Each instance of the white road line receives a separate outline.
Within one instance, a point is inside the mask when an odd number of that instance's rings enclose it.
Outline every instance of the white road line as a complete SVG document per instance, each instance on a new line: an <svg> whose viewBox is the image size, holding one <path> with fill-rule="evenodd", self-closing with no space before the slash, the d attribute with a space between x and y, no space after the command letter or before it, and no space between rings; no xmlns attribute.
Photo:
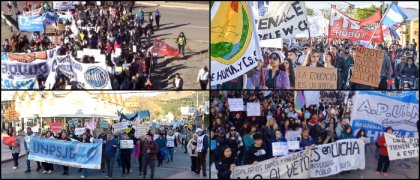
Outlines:
<svg viewBox="0 0 420 180"><path fill-rule="evenodd" d="M206 29L210 28L207 26L182 26L180 27L191 28L195 28Z"/></svg>

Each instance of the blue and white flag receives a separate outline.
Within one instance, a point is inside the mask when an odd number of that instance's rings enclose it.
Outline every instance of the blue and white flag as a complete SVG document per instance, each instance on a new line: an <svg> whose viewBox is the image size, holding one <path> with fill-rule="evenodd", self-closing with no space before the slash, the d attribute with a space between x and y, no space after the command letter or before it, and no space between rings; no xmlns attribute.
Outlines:
<svg viewBox="0 0 420 180"><path fill-rule="evenodd" d="M25 32L44 32L44 17L42 16L27 16L19 15L18 18L18 26L20 31Z"/></svg>
<svg viewBox="0 0 420 180"><path fill-rule="evenodd" d="M48 13L44 13L44 15L43 15L45 19L44 20L44 24L47 25L55 23L58 19L59 16L57 14L50 12L46 12Z"/></svg>
<svg viewBox="0 0 420 180"><path fill-rule="evenodd" d="M401 9L400 10L398 6L393 3L392 3L388 10L384 16L382 20L382 24L387 25L385 26L390 27L394 25L394 24L398 24L402 22L406 19L407 19L407 16Z"/></svg>
<svg viewBox="0 0 420 180"><path fill-rule="evenodd" d="M362 128L364 128L367 136L371 142L375 142L385 130L389 126L393 128L395 135L405 136L418 136L417 126L416 124L419 118L419 101L418 92L412 91L404 92L395 96L377 91L359 91L353 98L354 103L351 118L351 124L354 130L354 136Z"/></svg>

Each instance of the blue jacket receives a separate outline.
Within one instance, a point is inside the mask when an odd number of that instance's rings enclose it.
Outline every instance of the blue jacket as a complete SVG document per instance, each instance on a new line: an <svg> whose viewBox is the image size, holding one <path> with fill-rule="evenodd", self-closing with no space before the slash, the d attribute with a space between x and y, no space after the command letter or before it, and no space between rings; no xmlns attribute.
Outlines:
<svg viewBox="0 0 420 180"><path fill-rule="evenodd" d="M207 135L203 135L205 136L203 139L203 147L202 152L207 152L207 150L209 147L209 140Z"/></svg>
<svg viewBox="0 0 420 180"><path fill-rule="evenodd" d="M155 141L157 145L159 150L165 147L166 147L166 139L164 138L159 138L155 140Z"/></svg>
<svg viewBox="0 0 420 180"><path fill-rule="evenodd" d="M310 136L309 135L307 139L302 139L304 138L300 137L298 139L300 142L300 148L304 148L303 149L307 146L310 146L314 144L315 144L315 143L312 137Z"/></svg>
<svg viewBox="0 0 420 180"><path fill-rule="evenodd" d="M287 138L286 140L284 136L279 137L281 138L275 139L275 142L287 142Z"/></svg>
<svg viewBox="0 0 420 180"><path fill-rule="evenodd" d="M116 153L116 151L118 146L118 142L114 139L110 140L105 143L105 154L106 158L114 158ZM116 145L117 147L113 147L113 145Z"/></svg>

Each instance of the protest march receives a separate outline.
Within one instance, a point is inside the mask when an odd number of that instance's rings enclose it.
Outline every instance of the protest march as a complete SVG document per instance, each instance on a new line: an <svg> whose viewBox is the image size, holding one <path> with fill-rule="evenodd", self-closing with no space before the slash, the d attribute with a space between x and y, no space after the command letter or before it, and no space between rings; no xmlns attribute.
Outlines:
<svg viewBox="0 0 420 180"><path fill-rule="evenodd" d="M217 90L238 89L294 89L298 90L309 89L350 90L403 90L418 89L418 34L411 34L409 40L399 27L409 24L418 31L418 16L417 9L399 7L397 1L386 4L364 2L365 6L372 6L368 8L360 7L355 8L355 4L362 4L362 2L350 3L342 1L326 4L320 2L300 1L215 1L211 8L211 49L210 53L211 71L211 89ZM316 4L323 7L312 6Z"/></svg>
<svg viewBox="0 0 420 180"><path fill-rule="evenodd" d="M372 171L377 177L397 173L393 170L389 171L389 167L403 159L408 159L418 161L419 100L417 91L264 91L255 90L251 91L220 91L211 93L211 104L212 122L210 129L211 159L210 159L212 179L271 179L294 178L316 178L333 176L337 177L356 177L363 172Z"/></svg>

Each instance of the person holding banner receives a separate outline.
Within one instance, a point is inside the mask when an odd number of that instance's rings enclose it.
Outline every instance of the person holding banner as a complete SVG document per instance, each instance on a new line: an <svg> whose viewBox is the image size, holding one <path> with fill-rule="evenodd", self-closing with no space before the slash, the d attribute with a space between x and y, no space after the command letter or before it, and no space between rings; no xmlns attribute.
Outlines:
<svg viewBox="0 0 420 180"><path fill-rule="evenodd" d="M285 71L280 70L280 56L278 53L274 52L269 57L270 61L271 69L263 68L263 64L261 60L258 63L257 69L254 69L254 73L252 77L252 83L256 88L261 89L290 89L290 83L288 75ZM263 82L260 81L262 80Z"/></svg>
<svg viewBox="0 0 420 180"><path fill-rule="evenodd" d="M24 147L27 153L27 159L29 156L29 147L30 139L35 136L35 135L32 131L30 127L27 127L27 136L25 136L24 145ZM24 172L27 173L31 172L30 166L30 162L28 158L26 162L27 164L27 170ZM36 171L38 172L41 168L41 166L40 162L37 161L37 167Z"/></svg>
<svg viewBox="0 0 420 180"><path fill-rule="evenodd" d="M61 134L61 140L66 141L71 141L70 138L67 137L67 133L63 131ZM68 174L69 167L67 166L62 166L64 170L65 171L61 174L63 175L67 175L68 177L69 173Z"/></svg>
<svg viewBox="0 0 420 180"><path fill-rule="evenodd" d="M87 133L83 133L81 137L81 138L80 142L83 143L91 143L91 141L90 141ZM82 173L81 178L84 179L86 177L87 173L87 169L85 168L80 168L82 169Z"/></svg>
<svg viewBox="0 0 420 180"><path fill-rule="evenodd" d="M245 165L246 164L255 164L258 162L265 161L263 160L269 159L269 155L270 156L263 147L263 137L258 133L257 133L253 135L253 138L255 142L254 146L249 150L246 156L247 157Z"/></svg>
<svg viewBox="0 0 420 180"><path fill-rule="evenodd" d="M276 138L275 138L274 142L286 142L287 144L287 140L283 135L281 131L282 130L277 129L275 132L275 134ZM271 153L270 157L273 157ZM272 144L271 145L272 147Z"/></svg>
<svg viewBox="0 0 420 180"><path fill-rule="evenodd" d="M309 129L307 128L303 128L302 131L301 137L298 137L298 141L300 142L300 148L302 149L306 149L308 147L315 145L315 143L312 137L310 136L309 135Z"/></svg>
<svg viewBox="0 0 420 180"><path fill-rule="evenodd" d="M50 174L54 171L54 165L51 163L42 162L42 165L44 168L43 174L47 173ZM47 131L44 137L43 138L51 139L55 139L52 134L51 131Z"/></svg>
<svg viewBox="0 0 420 180"><path fill-rule="evenodd" d="M392 134L393 132L393 128L391 127L387 127L385 131L380 137L377 142L377 144L379 147L379 154L378 165L376 173L376 175L380 175L382 171L383 173L383 174L386 178L388 175L388 170L390 163L390 161L388 155L387 145L385 141L385 133Z"/></svg>
<svg viewBox="0 0 420 180"><path fill-rule="evenodd" d="M231 148L227 146L225 146L221 148L222 152L220 159L215 165L217 170L217 178L220 179L230 179L230 176L231 174L234 170L236 166L234 158L233 159Z"/></svg>

